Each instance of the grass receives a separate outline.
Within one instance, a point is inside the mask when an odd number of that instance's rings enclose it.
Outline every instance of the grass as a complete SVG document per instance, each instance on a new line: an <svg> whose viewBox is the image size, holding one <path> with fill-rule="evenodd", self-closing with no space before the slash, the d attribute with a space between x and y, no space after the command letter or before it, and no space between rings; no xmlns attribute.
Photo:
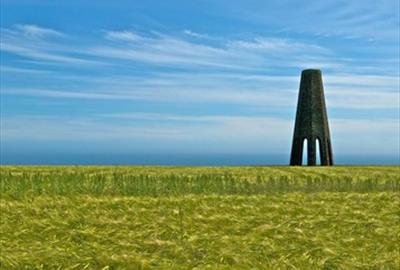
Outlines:
<svg viewBox="0 0 400 270"><path fill-rule="evenodd" d="M400 232L400 167L392 167L214 167L10 167L1 167L0 194L0 269L397 269L400 264L399 254Z"/></svg>

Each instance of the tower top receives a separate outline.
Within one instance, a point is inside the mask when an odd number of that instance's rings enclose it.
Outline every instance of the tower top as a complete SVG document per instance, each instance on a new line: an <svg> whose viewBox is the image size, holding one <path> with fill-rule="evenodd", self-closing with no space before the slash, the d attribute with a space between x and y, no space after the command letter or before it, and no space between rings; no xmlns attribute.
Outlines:
<svg viewBox="0 0 400 270"><path fill-rule="evenodd" d="M311 73L321 73L321 70L319 69L304 69L302 72L302 74Z"/></svg>

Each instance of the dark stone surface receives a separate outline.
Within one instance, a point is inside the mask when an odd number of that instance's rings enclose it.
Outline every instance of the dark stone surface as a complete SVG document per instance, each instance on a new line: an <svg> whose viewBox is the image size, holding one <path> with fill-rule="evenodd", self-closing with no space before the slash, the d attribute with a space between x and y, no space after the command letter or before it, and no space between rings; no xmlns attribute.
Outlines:
<svg viewBox="0 0 400 270"><path fill-rule="evenodd" d="M307 152L307 165L311 166L316 165L316 140L319 140L321 165L333 165L332 149L327 117L321 71L314 69L308 69L302 71L298 101L295 126L292 147L290 162L290 165L302 165L303 145L304 140L307 139L307 143L308 147Z"/></svg>

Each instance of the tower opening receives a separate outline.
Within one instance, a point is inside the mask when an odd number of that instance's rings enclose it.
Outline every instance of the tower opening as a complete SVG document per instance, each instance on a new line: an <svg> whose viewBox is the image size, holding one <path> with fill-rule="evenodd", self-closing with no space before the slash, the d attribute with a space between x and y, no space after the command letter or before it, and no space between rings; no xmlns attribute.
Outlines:
<svg viewBox="0 0 400 270"><path fill-rule="evenodd" d="M315 141L316 145L316 165L320 165L322 164L321 147L320 139L318 138L317 137Z"/></svg>
<svg viewBox="0 0 400 270"><path fill-rule="evenodd" d="M308 162L308 142L307 138L304 138L303 142L302 143L303 148L301 149L303 149L302 154L302 164L307 164Z"/></svg>

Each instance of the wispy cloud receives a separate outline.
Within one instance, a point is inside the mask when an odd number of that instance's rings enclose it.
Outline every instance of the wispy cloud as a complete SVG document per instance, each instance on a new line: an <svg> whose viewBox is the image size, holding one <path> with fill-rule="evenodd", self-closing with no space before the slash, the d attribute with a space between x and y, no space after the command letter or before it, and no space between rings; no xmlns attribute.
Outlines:
<svg viewBox="0 0 400 270"><path fill-rule="evenodd" d="M2 53L8 53L29 59L39 60L45 63L56 63L84 65L88 65L99 64L99 62L82 56L77 50L70 46L65 45L64 34L55 30L32 25L16 25L10 29L1 29L0 49ZM49 40L49 37L56 37L59 39L53 40Z"/></svg>
<svg viewBox="0 0 400 270"><path fill-rule="evenodd" d="M130 64L135 65L144 64L158 67L189 68L210 68L222 70L261 71L268 69L299 68L324 68L330 70L336 70L345 66L352 66L348 59L339 59L331 49L319 44L296 41L292 39L260 36L248 39L223 39L211 42L204 40L194 40L172 35L157 33L151 33L144 35L127 30L119 31L105 31L102 39L97 39L85 44L65 44L62 33L55 30L24 25L26 26L16 26L11 29L2 29L1 51L40 61L52 63L59 63L83 65L105 64L122 65ZM57 40L46 40L50 36L57 36L61 38Z"/></svg>
<svg viewBox="0 0 400 270"><path fill-rule="evenodd" d="M366 89L374 88L381 91L388 90L395 92L397 92L400 85L400 81L398 77L394 76L370 75L359 75L339 73L340 74L331 74L323 77L324 83L328 85L339 86L337 85L346 86L358 86L362 87Z"/></svg>
<svg viewBox="0 0 400 270"><path fill-rule="evenodd" d="M217 44L212 45L208 43L194 42L177 37L168 35L142 36L134 32L125 31L117 32L110 31L105 34L105 39L130 41L129 46L122 48L119 46L99 46L91 48L88 52L99 57L111 58L149 63L150 64L176 66L204 66L235 69L253 69L271 66L298 66L299 63L304 62L308 64L316 64L320 67L330 67L339 65L332 62L332 58L328 61L326 57L332 52L328 49L320 45L304 43L287 39L260 37L249 40L233 40L221 41ZM193 36L200 37L200 36L186 29L185 34ZM293 59L289 62L285 61L289 55Z"/></svg>
<svg viewBox="0 0 400 270"><path fill-rule="evenodd" d="M41 38L51 36L55 36L59 37L64 36L64 34L60 32L53 29L41 27L36 25L22 24L16 24L14 28L24 35L31 38Z"/></svg>
<svg viewBox="0 0 400 270"><path fill-rule="evenodd" d="M207 45L190 42L176 37L163 35L154 37L141 37L134 32L124 32L119 32L118 35L131 35L137 37L136 40L141 42L131 42L128 47L122 48L118 46L100 46L91 48L89 52L99 57L114 58L123 60L143 62L153 64L176 66L210 66L228 68L238 67L237 61L239 61L243 58L234 55L223 48L214 47ZM113 32L108 32L105 37L107 38Z"/></svg>
<svg viewBox="0 0 400 270"><path fill-rule="evenodd" d="M88 65L99 64L99 61L90 60L72 56L64 55L62 53L58 53L50 52L49 50L45 50L41 48L38 48L21 45L14 44L5 42L1 42L1 50L5 52L11 53L28 58L38 60L49 62L52 62L68 64Z"/></svg>
<svg viewBox="0 0 400 270"><path fill-rule="evenodd" d="M400 94L395 92L380 92L379 90L371 91L366 91L365 89L337 88L330 88L329 92L326 91L327 104L330 106L340 108L367 109L376 109L380 108L382 109L399 108L400 104L399 100L400 98Z"/></svg>
<svg viewBox="0 0 400 270"><path fill-rule="evenodd" d="M310 5L305 1L296 2L296 8L293 7L293 1L265 2L258 3L257 5L248 5L241 2L229 2L229 11L226 15L234 18L249 21L258 25L263 25L280 27L289 33L307 33L325 37L338 38L360 38L366 40L395 40L395 36L398 35L399 1L384 0L380 1L366 0L361 3L357 0L323 1ZM227 1L223 1L216 4L222 11L228 5Z"/></svg>
<svg viewBox="0 0 400 270"><path fill-rule="evenodd" d="M183 31L183 33L189 36L197 38L210 38L210 36L209 35L197 33L187 29Z"/></svg>
<svg viewBox="0 0 400 270"><path fill-rule="evenodd" d="M321 54L331 53L331 50L321 46L313 44L309 44L296 41L279 38L272 38L258 37L254 39L249 41L238 40L240 41L233 41L229 43L229 46L233 48L262 52L267 53L302 53L307 54L311 51L315 54Z"/></svg>
<svg viewBox="0 0 400 270"><path fill-rule="evenodd" d="M169 102L180 103L184 102L197 103L206 103L237 104L259 106L269 106L273 107L282 106L286 107L290 106L294 107L296 95L283 94L278 92L271 93L265 92L258 92L236 89L232 90L226 89L219 89L218 92L206 91L188 89L174 88L158 90L138 89L117 89L105 91L101 90L95 91L91 90L82 92L45 89L13 88L15 89L4 89L2 94L11 95L18 95L42 97L65 99L65 98L74 99L103 100L122 100L120 101L132 100L154 102Z"/></svg>
<svg viewBox="0 0 400 270"><path fill-rule="evenodd" d="M105 34L105 38L111 40L134 42L142 41L143 39L141 36L135 33L128 31L107 31Z"/></svg>
<svg viewBox="0 0 400 270"><path fill-rule="evenodd" d="M33 69L25 68L15 67L4 65L0 65L0 72L14 73L31 74L45 74L52 73L51 71L47 70L37 69Z"/></svg>

